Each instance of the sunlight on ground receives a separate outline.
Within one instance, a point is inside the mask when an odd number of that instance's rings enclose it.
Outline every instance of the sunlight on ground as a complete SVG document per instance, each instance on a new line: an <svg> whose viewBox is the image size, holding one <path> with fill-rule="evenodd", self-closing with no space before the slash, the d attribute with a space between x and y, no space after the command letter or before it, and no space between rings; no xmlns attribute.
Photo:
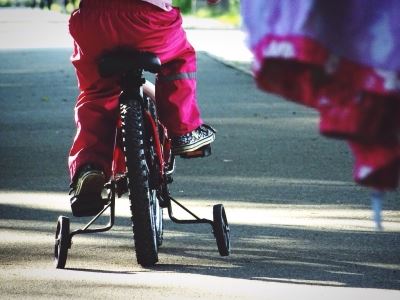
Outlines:
<svg viewBox="0 0 400 300"><path fill-rule="evenodd" d="M72 287L77 290L89 285L94 287L91 296L99 296L103 298L107 296L117 297L127 292L123 287L131 289L130 295L138 296L139 289L145 288L145 295L141 295L140 299L150 298L165 299L166 291L170 299L186 299L190 296L201 299L305 299L354 299L395 299L400 294L396 291L376 289L367 289L339 287L337 282L330 282L331 286L326 286L327 282L322 282L320 287L318 281L305 281L293 279L289 279L262 277L254 278L258 280L250 280L228 278L194 274L185 274L184 276L170 272L86 272L82 270L59 270L43 269L39 270L29 269L17 277L11 282L7 280L9 285L21 286L15 292L24 290L27 281L34 278L33 285L39 287L44 282L57 285L59 293L64 295ZM118 290L114 289L110 290L111 286L119 286Z"/></svg>
<svg viewBox="0 0 400 300"><path fill-rule="evenodd" d="M243 32L237 33L236 31L218 30L212 30L212 36L208 30L194 30L192 31L188 30L187 35L189 40L193 45L197 51L204 51L212 53L215 57L223 57L227 61L246 62L250 62L252 59L252 54L246 45L246 34ZM227 52L229 48L235 50Z"/></svg>
<svg viewBox="0 0 400 300"><path fill-rule="evenodd" d="M373 230L372 211L368 209L361 209L349 207L342 205L284 205L257 203L250 203L244 201L239 201L222 203L225 208L229 224L245 225L268 226L288 226L324 230L364 230L369 231ZM22 192L3 192L0 193L0 204L5 204L13 206L70 213L68 196L62 193ZM207 218L212 219L212 206L217 203L210 200L202 199L197 199L181 198L179 200L201 218ZM400 232L400 211L383 210L383 226L386 231ZM116 216L129 217L130 215L128 199L124 197L116 200ZM174 215L179 218L192 218L179 208L174 205ZM346 183L336 182L331 182L331 184L341 185ZM279 179L274 179L275 183L279 183ZM163 217L167 218L166 210ZM241 178L242 184L247 184ZM315 181L319 184L323 181ZM254 184L254 179L246 179L251 180ZM303 181L296 179L296 182ZM217 178L209 180L219 180Z"/></svg>
<svg viewBox="0 0 400 300"><path fill-rule="evenodd" d="M28 48L32 49L37 48L72 48L72 41L69 35L67 25L69 16L56 13L44 10L38 10L28 9L14 10L2 9L0 12L0 21L1 19L0 33L2 37L2 41L0 43L0 49L19 49Z"/></svg>

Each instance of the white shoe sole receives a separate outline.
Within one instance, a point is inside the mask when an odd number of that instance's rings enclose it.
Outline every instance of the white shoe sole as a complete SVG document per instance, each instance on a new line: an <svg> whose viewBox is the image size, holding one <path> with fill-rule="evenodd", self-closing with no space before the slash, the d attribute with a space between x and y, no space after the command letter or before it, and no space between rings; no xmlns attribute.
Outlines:
<svg viewBox="0 0 400 300"><path fill-rule="evenodd" d="M175 148L172 149L172 153L175 155L178 155L193 151L194 151L202 147L211 143L215 140L215 134L214 134L209 137L195 143L196 144L182 146Z"/></svg>

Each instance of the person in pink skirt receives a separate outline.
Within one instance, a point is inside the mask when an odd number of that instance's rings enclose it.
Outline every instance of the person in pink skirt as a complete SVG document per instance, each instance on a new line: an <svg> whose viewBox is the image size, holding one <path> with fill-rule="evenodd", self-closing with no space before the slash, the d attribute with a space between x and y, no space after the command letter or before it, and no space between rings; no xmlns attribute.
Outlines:
<svg viewBox="0 0 400 300"><path fill-rule="evenodd" d="M196 97L196 58L195 51L188 41L182 26L182 19L179 9L172 6L172 0L81 0L79 9L72 13L69 23L69 31L75 43L71 59L76 71L80 91L75 108L75 118L77 130L69 155L69 167L71 179L71 203L72 211L75 216L91 216L97 214L104 206L101 200L101 192L106 181L111 175L115 129L119 117L117 100L121 90L115 78L111 79L100 78L97 68L97 60L104 52L121 46L154 53L161 59L162 67L156 79L156 95L159 118L167 128L172 140L172 152L177 155L197 149L214 141L215 131L202 121Z"/></svg>
<svg viewBox="0 0 400 300"><path fill-rule="evenodd" d="M291 100L317 110L320 115L319 130L324 136L347 140L355 159L353 174L356 182L372 188L379 193L399 187L400 169L400 23L400 2L396 0L347 0L329 1L307 0L242 0L241 5L244 26L248 33L249 46L255 56L253 68L257 85L265 91L279 94Z"/></svg>

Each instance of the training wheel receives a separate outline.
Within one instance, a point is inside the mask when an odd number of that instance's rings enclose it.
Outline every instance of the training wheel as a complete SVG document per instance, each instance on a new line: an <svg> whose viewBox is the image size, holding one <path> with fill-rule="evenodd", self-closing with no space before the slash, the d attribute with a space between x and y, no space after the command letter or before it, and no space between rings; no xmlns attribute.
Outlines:
<svg viewBox="0 0 400 300"><path fill-rule="evenodd" d="M64 216L60 216L57 222L57 226L55 238L54 256L54 260L56 268L63 269L66 263L68 252L69 247L70 249L70 223L69 218Z"/></svg>
<svg viewBox="0 0 400 300"><path fill-rule="evenodd" d="M217 244L219 252L221 256L228 256L230 253L230 231L224 208L222 204L218 204L213 206L213 229Z"/></svg>

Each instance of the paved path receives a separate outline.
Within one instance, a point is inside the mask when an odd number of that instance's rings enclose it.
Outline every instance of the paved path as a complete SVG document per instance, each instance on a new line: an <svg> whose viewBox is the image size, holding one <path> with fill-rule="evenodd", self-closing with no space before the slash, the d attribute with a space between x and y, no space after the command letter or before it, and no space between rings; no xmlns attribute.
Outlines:
<svg viewBox="0 0 400 300"><path fill-rule="evenodd" d="M210 159L188 161L179 159L172 193L201 216L210 217L213 203L225 204L232 231L233 254L227 258L219 257L209 226L175 225L166 219L165 241L161 249L160 262L154 269L143 269L135 263L130 230L127 198L118 200L116 226L109 233L76 237L68 258L66 270L55 270L52 263L54 230L59 214L70 215L68 207L66 157L74 132L72 109L77 92L74 73L68 59L71 51L66 29L66 16L38 10L0 10L0 186L0 298L54 299L67 298L212 299L400 299L400 214L399 193L389 193L384 206L384 232L374 233L367 191L354 185L351 178L351 157L344 143L321 138L316 132L317 117L315 112L256 90L251 76L221 63L210 56L217 57L208 43L220 47L220 32L213 30L187 30L199 50L199 100L205 120L218 128L218 136ZM71 220L74 228L83 223L76 218Z"/></svg>

